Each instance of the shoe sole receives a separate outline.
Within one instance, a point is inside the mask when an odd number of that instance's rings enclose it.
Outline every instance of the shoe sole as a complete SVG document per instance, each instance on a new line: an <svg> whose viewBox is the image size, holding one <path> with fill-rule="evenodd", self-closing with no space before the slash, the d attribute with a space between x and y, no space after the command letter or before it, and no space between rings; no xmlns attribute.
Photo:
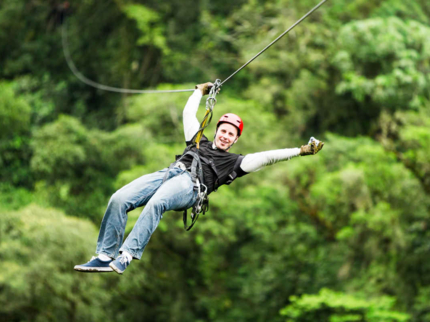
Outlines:
<svg viewBox="0 0 430 322"><path fill-rule="evenodd" d="M122 271L116 267L113 263L110 263L109 265L113 270L114 271L119 274L122 275L124 271Z"/></svg>
<svg viewBox="0 0 430 322"><path fill-rule="evenodd" d="M95 273L100 272L113 272L113 271L111 267L102 268L92 267L88 267L76 266L75 265L74 270L81 272Z"/></svg>

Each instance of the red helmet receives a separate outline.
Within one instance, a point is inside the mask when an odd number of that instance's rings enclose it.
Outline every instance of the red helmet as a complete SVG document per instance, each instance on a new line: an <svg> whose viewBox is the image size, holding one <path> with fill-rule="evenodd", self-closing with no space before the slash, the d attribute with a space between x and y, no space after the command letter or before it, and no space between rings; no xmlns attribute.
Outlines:
<svg viewBox="0 0 430 322"><path fill-rule="evenodd" d="M241 118L238 116L232 113L226 113L228 114L224 114L219 120L217 124L217 130L219 126L219 125L223 123L228 123L238 128L238 136L241 136L244 126L244 124Z"/></svg>

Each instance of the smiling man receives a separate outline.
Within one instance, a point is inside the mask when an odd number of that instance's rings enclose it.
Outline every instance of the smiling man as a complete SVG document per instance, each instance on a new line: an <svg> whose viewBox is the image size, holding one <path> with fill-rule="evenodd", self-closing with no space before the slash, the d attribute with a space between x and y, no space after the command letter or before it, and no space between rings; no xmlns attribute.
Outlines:
<svg viewBox="0 0 430 322"><path fill-rule="evenodd" d="M222 116L217 125L218 130L215 135L215 143L216 147L222 150L229 151L232 145L237 142L238 137L240 136L239 131L241 134L243 127L243 123L237 115L229 113ZM235 126L236 122L238 125L238 127Z"/></svg>
<svg viewBox="0 0 430 322"><path fill-rule="evenodd" d="M183 112L184 134L187 147L182 155L169 167L154 173L145 175L133 181L116 192L109 201L101 226L98 239L96 252L99 257L93 257L88 263L75 266L75 270L83 272L115 272L122 274L134 258L139 260L151 236L157 227L164 212L171 210L182 210L192 207L194 211L212 191L216 191L220 186L231 183L236 179L249 173L257 171L266 166L298 156L315 154L322 149L324 143L312 138L308 144L298 148L274 150L250 154L245 156L228 152L241 136L244 128L244 124L240 117L231 113L223 115L218 121L213 143L203 136L197 150L192 141L201 126L196 115L202 96L209 93L212 83L198 84L186 105ZM123 241L128 212L140 206L145 206L132 230L124 242Z"/></svg>

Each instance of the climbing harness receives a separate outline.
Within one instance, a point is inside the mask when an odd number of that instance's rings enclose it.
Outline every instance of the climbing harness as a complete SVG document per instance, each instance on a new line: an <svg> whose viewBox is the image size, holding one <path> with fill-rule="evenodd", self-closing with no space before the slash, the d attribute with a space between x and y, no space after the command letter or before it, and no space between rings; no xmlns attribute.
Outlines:
<svg viewBox="0 0 430 322"><path fill-rule="evenodd" d="M204 177L203 173L202 162L209 166L209 167L213 172L215 177L213 189L211 190L216 191L220 185L229 185L237 178L242 160L243 160L244 156L240 155L236 161L232 172L221 181L215 165L213 161L204 157L199 154L196 144L190 144L185 150L183 154L176 157L176 161L170 165L163 179L163 183L167 180L169 172L173 167L178 167L185 171L189 171L194 188L193 188L196 193L196 200L192 208L191 215L191 224L187 226L187 209L183 209L183 215L184 229L188 232L194 225L202 212L203 216L209 209L208 187L204 183ZM189 169L180 161L187 155L192 156L193 160Z"/></svg>

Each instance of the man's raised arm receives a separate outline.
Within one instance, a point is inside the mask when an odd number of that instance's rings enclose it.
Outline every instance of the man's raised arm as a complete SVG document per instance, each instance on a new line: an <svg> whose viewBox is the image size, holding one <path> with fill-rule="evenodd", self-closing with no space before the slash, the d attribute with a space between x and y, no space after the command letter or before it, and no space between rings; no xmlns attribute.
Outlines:
<svg viewBox="0 0 430 322"><path fill-rule="evenodd" d="M189 98L185 107L183 111L183 123L184 129L185 141L190 141L199 129L200 124L196 116L198 109L202 96L208 94L210 89L214 85L209 82L202 84L196 85L196 89L193 93Z"/></svg>
<svg viewBox="0 0 430 322"><path fill-rule="evenodd" d="M189 98L185 107L183 111L183 123L184 129L185 141L190 141L199 129L200 124L196 116L201 99L203 95L200 89L196 89L193 93Z"/></svg>

